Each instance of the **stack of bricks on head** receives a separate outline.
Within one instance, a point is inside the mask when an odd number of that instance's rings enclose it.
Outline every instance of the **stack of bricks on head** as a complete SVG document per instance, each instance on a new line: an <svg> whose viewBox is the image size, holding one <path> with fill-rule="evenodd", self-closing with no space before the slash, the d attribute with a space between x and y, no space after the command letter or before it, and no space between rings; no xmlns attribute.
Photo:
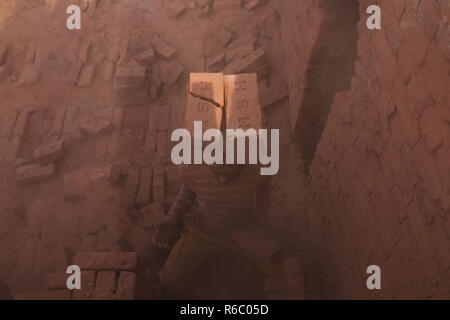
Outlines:
<svg viewBox="0 0 450 320"><path fill-rule="evenodd" d="M262 117L258 89L257 73L225 75L221 73L190 73L189 86L185 119L185 127L192 133L193 131L194 121L202 121L202 127L204 131L211 129L223 129L223 125L222 121L225 120L226 125L226 129L253 129L257 130L261 128Z"/></svg>

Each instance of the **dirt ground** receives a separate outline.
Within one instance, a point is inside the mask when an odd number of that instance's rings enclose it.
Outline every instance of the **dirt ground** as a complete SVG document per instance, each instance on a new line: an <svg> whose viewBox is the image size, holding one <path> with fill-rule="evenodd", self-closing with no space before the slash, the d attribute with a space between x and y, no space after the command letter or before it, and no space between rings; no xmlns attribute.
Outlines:
<svg viewBox="0 0 450 320"><path fill-rule="evenodd" d="M8 284L14 295L43 289L43 276L48 272L64 271L75 251L138 251L152 273L160 267L167 253L150 248L152 232L142 228L122 206L124 184L93 186L83 201L65 202L64 189L64 175L77 170L94 168L113 162L120 163L122 171L144 168L153 161L153 155L145 151L144 137L147 125L149 105L156 103L170 107L170 131L181 126L184 113L186 90L189 72L195 70L199 59L208 58L215 49L208 47L207 34L213 24L220 24L229 31L234 39L249 31L259 36L257 46L263 48L268 56L271 74L261 82L283 81L283 54L279 43L280 31L274 8L271 2L255 10L221 10L199 19L199 8L188 9L178 19L167 17L166 8L169 1L153 0L100 1L95 12L82 12L82 29L70 31L65 27L67 6L79 1L14 1L0 0L0 39L9 45L10 50L7 57L12 73L0 86L0 100L1 116L11 111L31 111L15 162L0 164L0 280ZM46 142L53 123L61 108L75 108L75 122L87 115L108 115L118 102L111 81L104 81L102 77L103 63L115 39L129 39L129 52L136 52L149 47L150 39L157 34L177 50L176 60L185 68L183 74L173 87L165 86L158 100L135 107L124 108L124 117L120 133L120 147L114 159L99 156L110 140L110 135L88 137L75 133L71 135L63 158L57 162L55 177L40 183L20 184L15 182L15 169L32 158L34 150ZM302 181L299 156L291 146L287 99L264 109L268 127L281 129L281 162L280 173L271 179L268 211L267 215L272 226L287 240L295 246L302 240L304 224L300 197L292 192ZM76 60L80 43L88 41L91 45L88 61L97 66L92 84L82 88L68 84L65 79L70 63ZM26 59L27 51L32 46L38 47L39 79L35 84L19 85L19 78ZM178 186L175 167L169 166L165 169L175 182L169 184L168 207ZM234 268L248 275L252 269L240 260ZM155 68L163 68L165 61L159 61ZM250 290L247 294L254 297L255 292Z"/></svg>

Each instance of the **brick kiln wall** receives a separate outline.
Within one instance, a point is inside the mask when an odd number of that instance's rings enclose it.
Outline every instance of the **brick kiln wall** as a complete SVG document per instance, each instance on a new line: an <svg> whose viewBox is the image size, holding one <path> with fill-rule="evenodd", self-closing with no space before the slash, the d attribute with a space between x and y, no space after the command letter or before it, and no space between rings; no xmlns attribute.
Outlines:
<svg viewBox="0 0 450 320"><path fill-rule="evenodd" d="M359 0L360 20L358 26L358 58L355 62L356 74L351 80L351 90L337 93L309 171L307 197L309 241L312 254L313 275L318 281L318 288L323 298L448 298L450 278L449 218L450 206L450 110L449 69L450 49L449 31L450 1L444 0ZM284 0L291 14L285 17L285 28L295 28L299 37L286 47L289 56L288 67L303 72L315 33L303 30L317 25L307 21L320 1L304 1ZM366 286L366 268L372 264L380 265L382 273L382 290L369 291ZM368 30L366 26L366 8L376 3L382 8L382 30ZM291 75L290 83L291 97L295 100L302 89L297 77ZM292 110L296 113L302 107L293 105ZM310 39L304 39L306 33L312 34ZM293 22L294 17L305 22Z"/></svg>

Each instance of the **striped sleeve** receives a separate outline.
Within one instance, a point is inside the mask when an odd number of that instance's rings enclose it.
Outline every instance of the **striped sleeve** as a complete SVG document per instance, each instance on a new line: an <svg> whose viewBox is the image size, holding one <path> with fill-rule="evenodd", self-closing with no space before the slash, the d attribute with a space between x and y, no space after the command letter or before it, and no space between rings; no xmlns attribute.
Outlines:
<svg viewBox="0 0 450 320"><path fill-rule="evenodd" d="M190 210L196 198L195 193L190 190L183 184L182 184L179 191L177 196L168 214L169 218L173 218L177 219Z"/></svg>

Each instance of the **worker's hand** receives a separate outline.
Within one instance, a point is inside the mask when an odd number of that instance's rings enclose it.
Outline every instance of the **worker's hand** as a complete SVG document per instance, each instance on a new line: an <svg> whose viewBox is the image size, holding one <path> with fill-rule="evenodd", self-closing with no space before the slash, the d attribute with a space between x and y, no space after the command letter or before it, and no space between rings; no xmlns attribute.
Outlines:
<svg viewBox="0 0 450 320"><path fill-rule="evenodd" d="M169 217L171 216L166 216L165 220L157 227L156 232L153 238L153 243L158 247L166 249L169 249L178 235L181 227L180 222L175 218Z"/></svg>

